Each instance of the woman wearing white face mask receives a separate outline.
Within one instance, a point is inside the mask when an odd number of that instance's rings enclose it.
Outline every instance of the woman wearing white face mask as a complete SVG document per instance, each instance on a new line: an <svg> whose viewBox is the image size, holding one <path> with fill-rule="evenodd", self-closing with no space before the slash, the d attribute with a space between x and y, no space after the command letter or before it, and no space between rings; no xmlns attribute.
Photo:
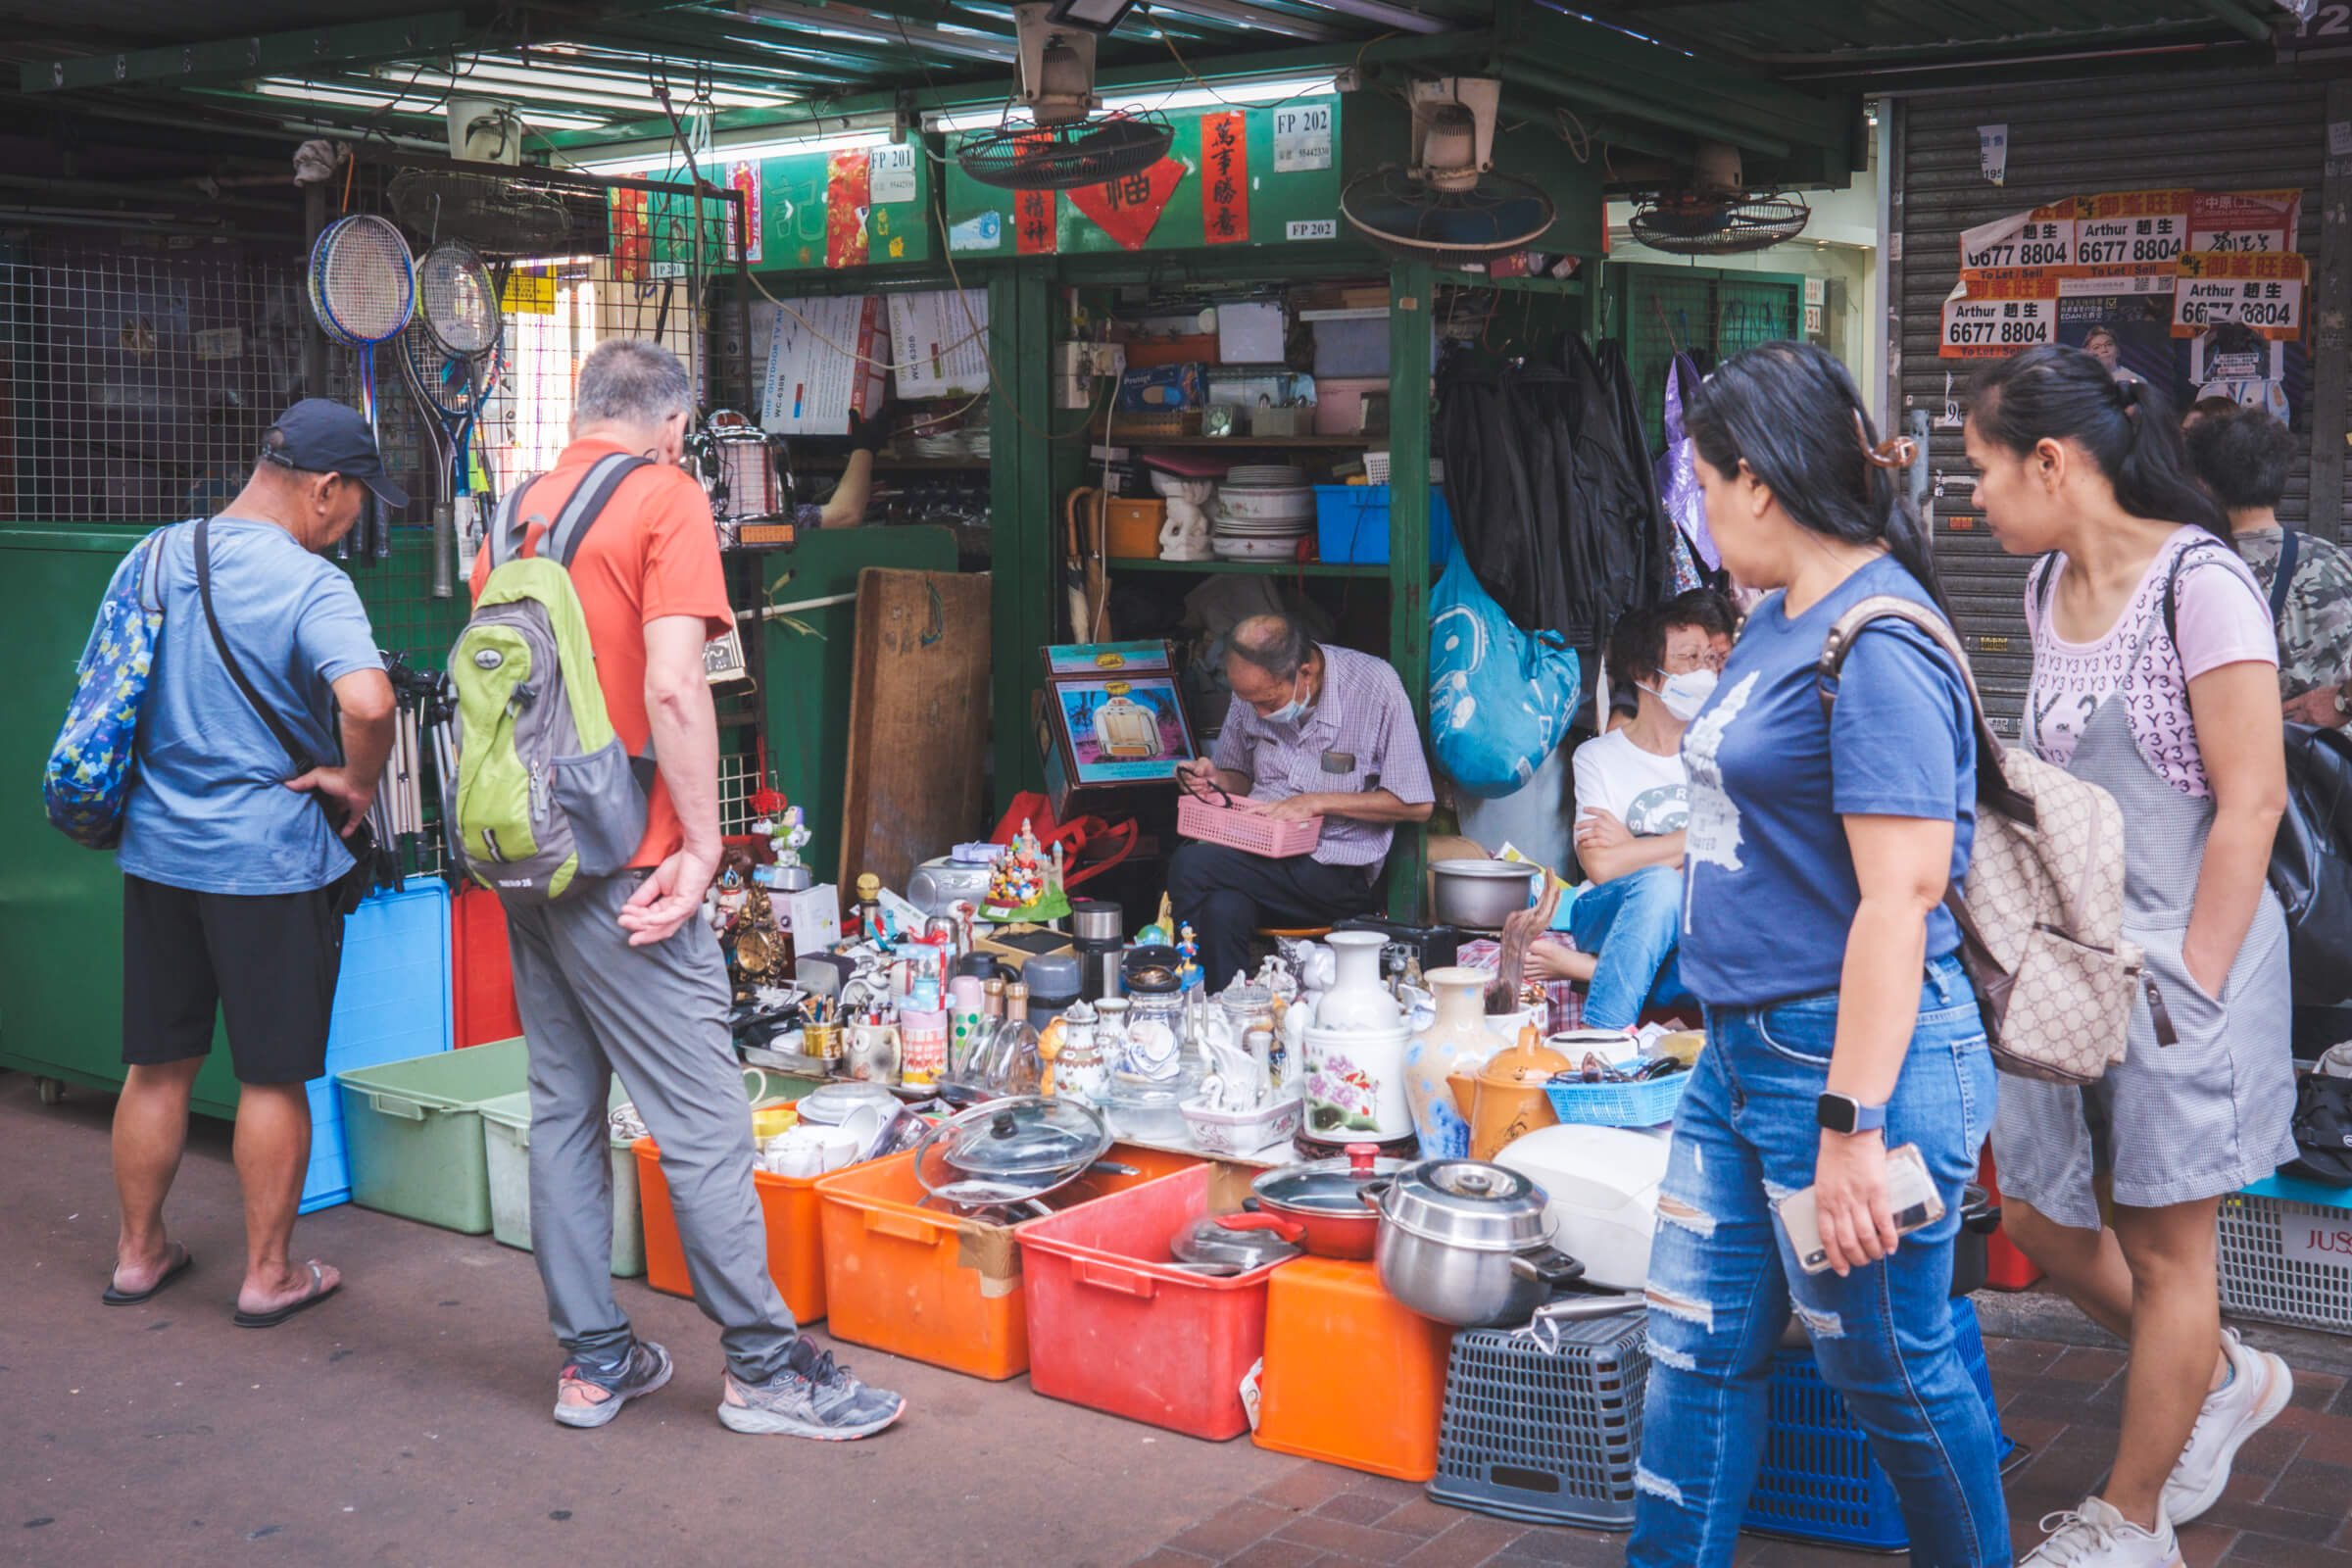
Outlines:
<svg viewBox="0 0 2352 1568"><path fill-rule="evenodd" d="M1572 934L1575 952L1553 938L1536 942L1527 964L1532 977L1590 980L1583 1019L1592 1028L1630 1028L1647 1006L1667 1004L1686 997L1674 956L1679 937L1687 786L1680 752L1683 734L1710 694L1730 638L1730 612L1720 596L1701 589L1659 607L1631 612L1614 628L1607 655L1611 670L1637 693L1638 710L1633 721L1579 748L1574 759L1578 856L1589 880L1555 917L1554 928Z"/></svg>

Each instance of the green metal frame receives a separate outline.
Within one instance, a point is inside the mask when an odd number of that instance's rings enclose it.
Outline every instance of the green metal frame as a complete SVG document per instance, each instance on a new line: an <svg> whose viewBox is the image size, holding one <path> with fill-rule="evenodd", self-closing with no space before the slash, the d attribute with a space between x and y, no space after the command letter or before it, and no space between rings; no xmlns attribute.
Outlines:
<svg viewBox="0 0 2352 1568"><path fill-rule="evenodd" d="M389 20L328 25L277 33L25 64L20 68L20 90L32 93L141 83L193 86L277 74L361 67L431 55L460 44L466 34L465 14L454 9Z"/></svg>

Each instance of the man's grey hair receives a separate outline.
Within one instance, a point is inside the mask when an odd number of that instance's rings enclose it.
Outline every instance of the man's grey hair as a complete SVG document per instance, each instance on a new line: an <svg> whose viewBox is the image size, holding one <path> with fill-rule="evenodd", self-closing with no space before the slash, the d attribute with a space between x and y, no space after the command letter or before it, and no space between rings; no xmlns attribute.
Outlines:
<svg viewBox="0 0 2352 1568"><path fill-rule="evenodd" d="M691 382L679 359L656 342L628 339L609 339L597 345L581 364L574 398L574 422L583 425L607 422L651 426L694 408Z"/></svg>
<svg viewBox="0 0 2352 1568"><path fill-rule="evenodd" d="M1251 616L1235 627L1228 645L1228 654L1264 671L1275 679L1290 680L1296 678L1316 648L1314 640L1297 620L1282 613Z"/></svg>

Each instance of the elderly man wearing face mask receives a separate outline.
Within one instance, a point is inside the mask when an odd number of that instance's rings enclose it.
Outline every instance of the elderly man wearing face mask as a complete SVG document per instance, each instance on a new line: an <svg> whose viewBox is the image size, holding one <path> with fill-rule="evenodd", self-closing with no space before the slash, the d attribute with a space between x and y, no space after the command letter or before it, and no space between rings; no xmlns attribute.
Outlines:
<svg viewBox="0 0 2352 1568"><path fill-rule="evenodd" d="M1232 632L1224 662L1234 698L1210 756L1178 764L1179 786L1214 799L1216 792L1271 803L1271 814L1287 821L1320 815L1325 821L1312 855L1276 859L1218 845L1187 842L1170 861L1169 894L1175 917L1194 926L1209 985L1220 988L1247 965L1249 939L1259 925L1322 925L1371 908L1374 887L1397 823L1422 822L1432 813L1434 795L1413 710L1396 670L1371 655L1318 644L1287 615L1262 615L1244 620Z"/></svg>

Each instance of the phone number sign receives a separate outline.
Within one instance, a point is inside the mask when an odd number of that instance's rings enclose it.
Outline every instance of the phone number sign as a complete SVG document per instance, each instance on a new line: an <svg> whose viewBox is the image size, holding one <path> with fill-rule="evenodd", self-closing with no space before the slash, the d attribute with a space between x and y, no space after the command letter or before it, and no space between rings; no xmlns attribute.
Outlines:
<svg viewBox="0 0 2352 1568"><path fill-rule="evenodd" d="M2059 278L2036 268L1967 270L1943 305L1939 356L1947 358L2001 358L2055 339Z"/></svg>
<svg viewBox="0 0 2352 1568"><path fill-rule="evenodd" d="M2293 340L2301 338L2308 264L2301 255L2248 254L2213 254L2194 252L2180 258L2172 332L2174 337L2195 337L2216 324L2238 321L2272 340Z"/></svg>

